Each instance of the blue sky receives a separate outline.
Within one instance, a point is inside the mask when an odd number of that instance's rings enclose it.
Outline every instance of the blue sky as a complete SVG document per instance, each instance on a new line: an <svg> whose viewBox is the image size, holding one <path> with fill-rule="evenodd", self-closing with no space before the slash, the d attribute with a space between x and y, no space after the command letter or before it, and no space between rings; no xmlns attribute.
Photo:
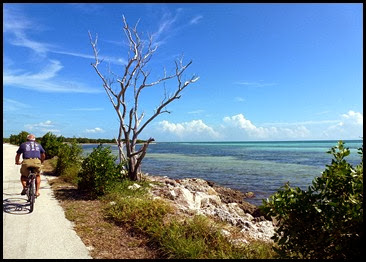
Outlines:
<svg viewBox="0 0 366 262"><path fill-rule="evenodd" d="M234 141L348 139L360 139L363 135L363 49L362 4L139 4L3 4L3 136L8 137L23 130L42 136L48 132L69 137L112 138L118 135L118 124L117 116L102 86L102 82L92 67L93 53L88 34L98 34L98 48L104 61L100 66L105 68L109 65L114 73L121 75L129 54L126 37L122 29L122 14L132 27L140 19L137 29L145 37L151 33L158 48L150 63L151 83L163 74L164 68L171 71L175 68L174 60L184 54L184 62L194 61L184 75L188 78L195 74L201 78L184 90L181 97L167 107L171 113L158 116L141 134L142 139L153 137L158 141ZM157 86L146 90L139 105L147 116L151 115L164 96L163 86ZM173 92L177 82L171 81L166 84L167 92Z"/></svg>

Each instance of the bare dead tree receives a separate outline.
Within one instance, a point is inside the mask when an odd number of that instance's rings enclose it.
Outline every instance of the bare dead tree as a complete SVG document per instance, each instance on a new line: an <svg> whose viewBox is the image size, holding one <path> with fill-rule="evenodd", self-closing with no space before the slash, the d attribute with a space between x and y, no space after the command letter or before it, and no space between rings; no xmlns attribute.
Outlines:
<svg viewBox="0 0 366 262"><path fill-rule="evenodd" d="M192 61L184 65L182 58L175 62L175 69L174 73L168 75L164 69L164 76L154 81L148 81L150 73L146 68L153 55L157 49L157 45L153 46L153 39L151 36L147 42L142 40L137 30L138 21L133 29L129 27L124 16L123 17L124 31L129 44L129 57L122 74L122 77L117 77L116 81L103 75L98 67L103 62L99 59L97 46L98 36L96 35L94 40L90 32L89 33L90 42L94 52L95 62L91 64L102 81L104 89L117 114L119 122L119 131L116 141L119 151L119 160L128 162L128 177L132 180L140 180L140 173L141 163L146 154L149 144L154 141L154 138L150 138L138 149L136 149L137 140L142 131L159 115L165 113L170 113L166 108L168 104L181 97L181 92L190 84L195 82L200 78L194 75L188 80L182 80L183 74L192 63ZM149 87L153 87L166 82L174 77L177 81L177 85L175 90L171 96L166 94L151 116L144 120L145 114L139 112L139 99L142 91ZM133 90L133 103L129 106L127 103L127 94L129 90ZM112 85L118 81L119 86L117 90L113 90Z"/></svg>

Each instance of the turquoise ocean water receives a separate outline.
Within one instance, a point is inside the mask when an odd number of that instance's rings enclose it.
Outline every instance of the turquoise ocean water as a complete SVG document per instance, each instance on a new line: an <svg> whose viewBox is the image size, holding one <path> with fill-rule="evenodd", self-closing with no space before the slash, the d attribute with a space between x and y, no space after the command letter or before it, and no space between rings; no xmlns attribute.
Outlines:
<svg viewBox="0 0 366 262"><path fill-rule="evenodd" d="M297 186L303 189L307 188L315 177L320 176L326 165L331 163L332 155L325 153L332 147L337 145L337 141L298 141L294 142L177 142L163 142L150 145L142 166L142 171L151 175L167 176L174 179L191 178L200 178L215 182L220 185L225 186L245 192L254 191L255 197L247 201L259 206L263 200L274 193L289 180L291 186ZM360 162L360 156L357 152L362 145L362 140L345 141L346 147L350 148L351 152L347 159L351 164L356 165ZM84 153L89 154L96 145L83 145ZM117 155L118 151L117 146L110 145L113 153Z"/></svg>

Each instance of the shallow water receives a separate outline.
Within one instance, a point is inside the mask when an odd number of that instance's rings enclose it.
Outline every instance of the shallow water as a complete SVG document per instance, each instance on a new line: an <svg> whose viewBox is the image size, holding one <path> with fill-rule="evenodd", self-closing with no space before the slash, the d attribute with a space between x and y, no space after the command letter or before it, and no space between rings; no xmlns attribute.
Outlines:
<svg viewBox="0 0 366 262"><path fill-rule="evenodd" d="M253 204L260 205L264 199L274 193L289 180L291 186L297 186L303 189L307 188L315 177L320 176L326 165L331 163L332 156L326 153L330 148L337 145L337 141L297 141L295 142L222 142L162 143L151 144L143 162L142 170L152 175L162 175L175 179L196 177L216 182L220 185L246 192L250 191L255 193L255 197L247 200ZM358 148L362 146L362 140L355 141L345 141L345 146L350 148L351 152L347 159L351 164L356 165L360 162L360 155L356 153ZM83 145L84 153L88 155L96 145ZM118 153L117 147L112 144L111 149L114 154Z"/></svg>

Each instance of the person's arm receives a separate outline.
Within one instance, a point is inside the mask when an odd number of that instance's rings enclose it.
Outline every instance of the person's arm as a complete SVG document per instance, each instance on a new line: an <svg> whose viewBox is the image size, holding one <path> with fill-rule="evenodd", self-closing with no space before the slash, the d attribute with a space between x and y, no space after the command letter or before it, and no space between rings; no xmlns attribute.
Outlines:
<svg viewBox="0 0 366 262"><path fill-rule="evenodd" d="M46 156L45 153L41 153L41 163L43 164L44 161Z"/></svg>
<svg viewBox="0 0 366 262"><path fill-rule="evenodd" d="M15 159L15 164L17 165L21 165L20 158L21 154L17 153Z"/></svg>

